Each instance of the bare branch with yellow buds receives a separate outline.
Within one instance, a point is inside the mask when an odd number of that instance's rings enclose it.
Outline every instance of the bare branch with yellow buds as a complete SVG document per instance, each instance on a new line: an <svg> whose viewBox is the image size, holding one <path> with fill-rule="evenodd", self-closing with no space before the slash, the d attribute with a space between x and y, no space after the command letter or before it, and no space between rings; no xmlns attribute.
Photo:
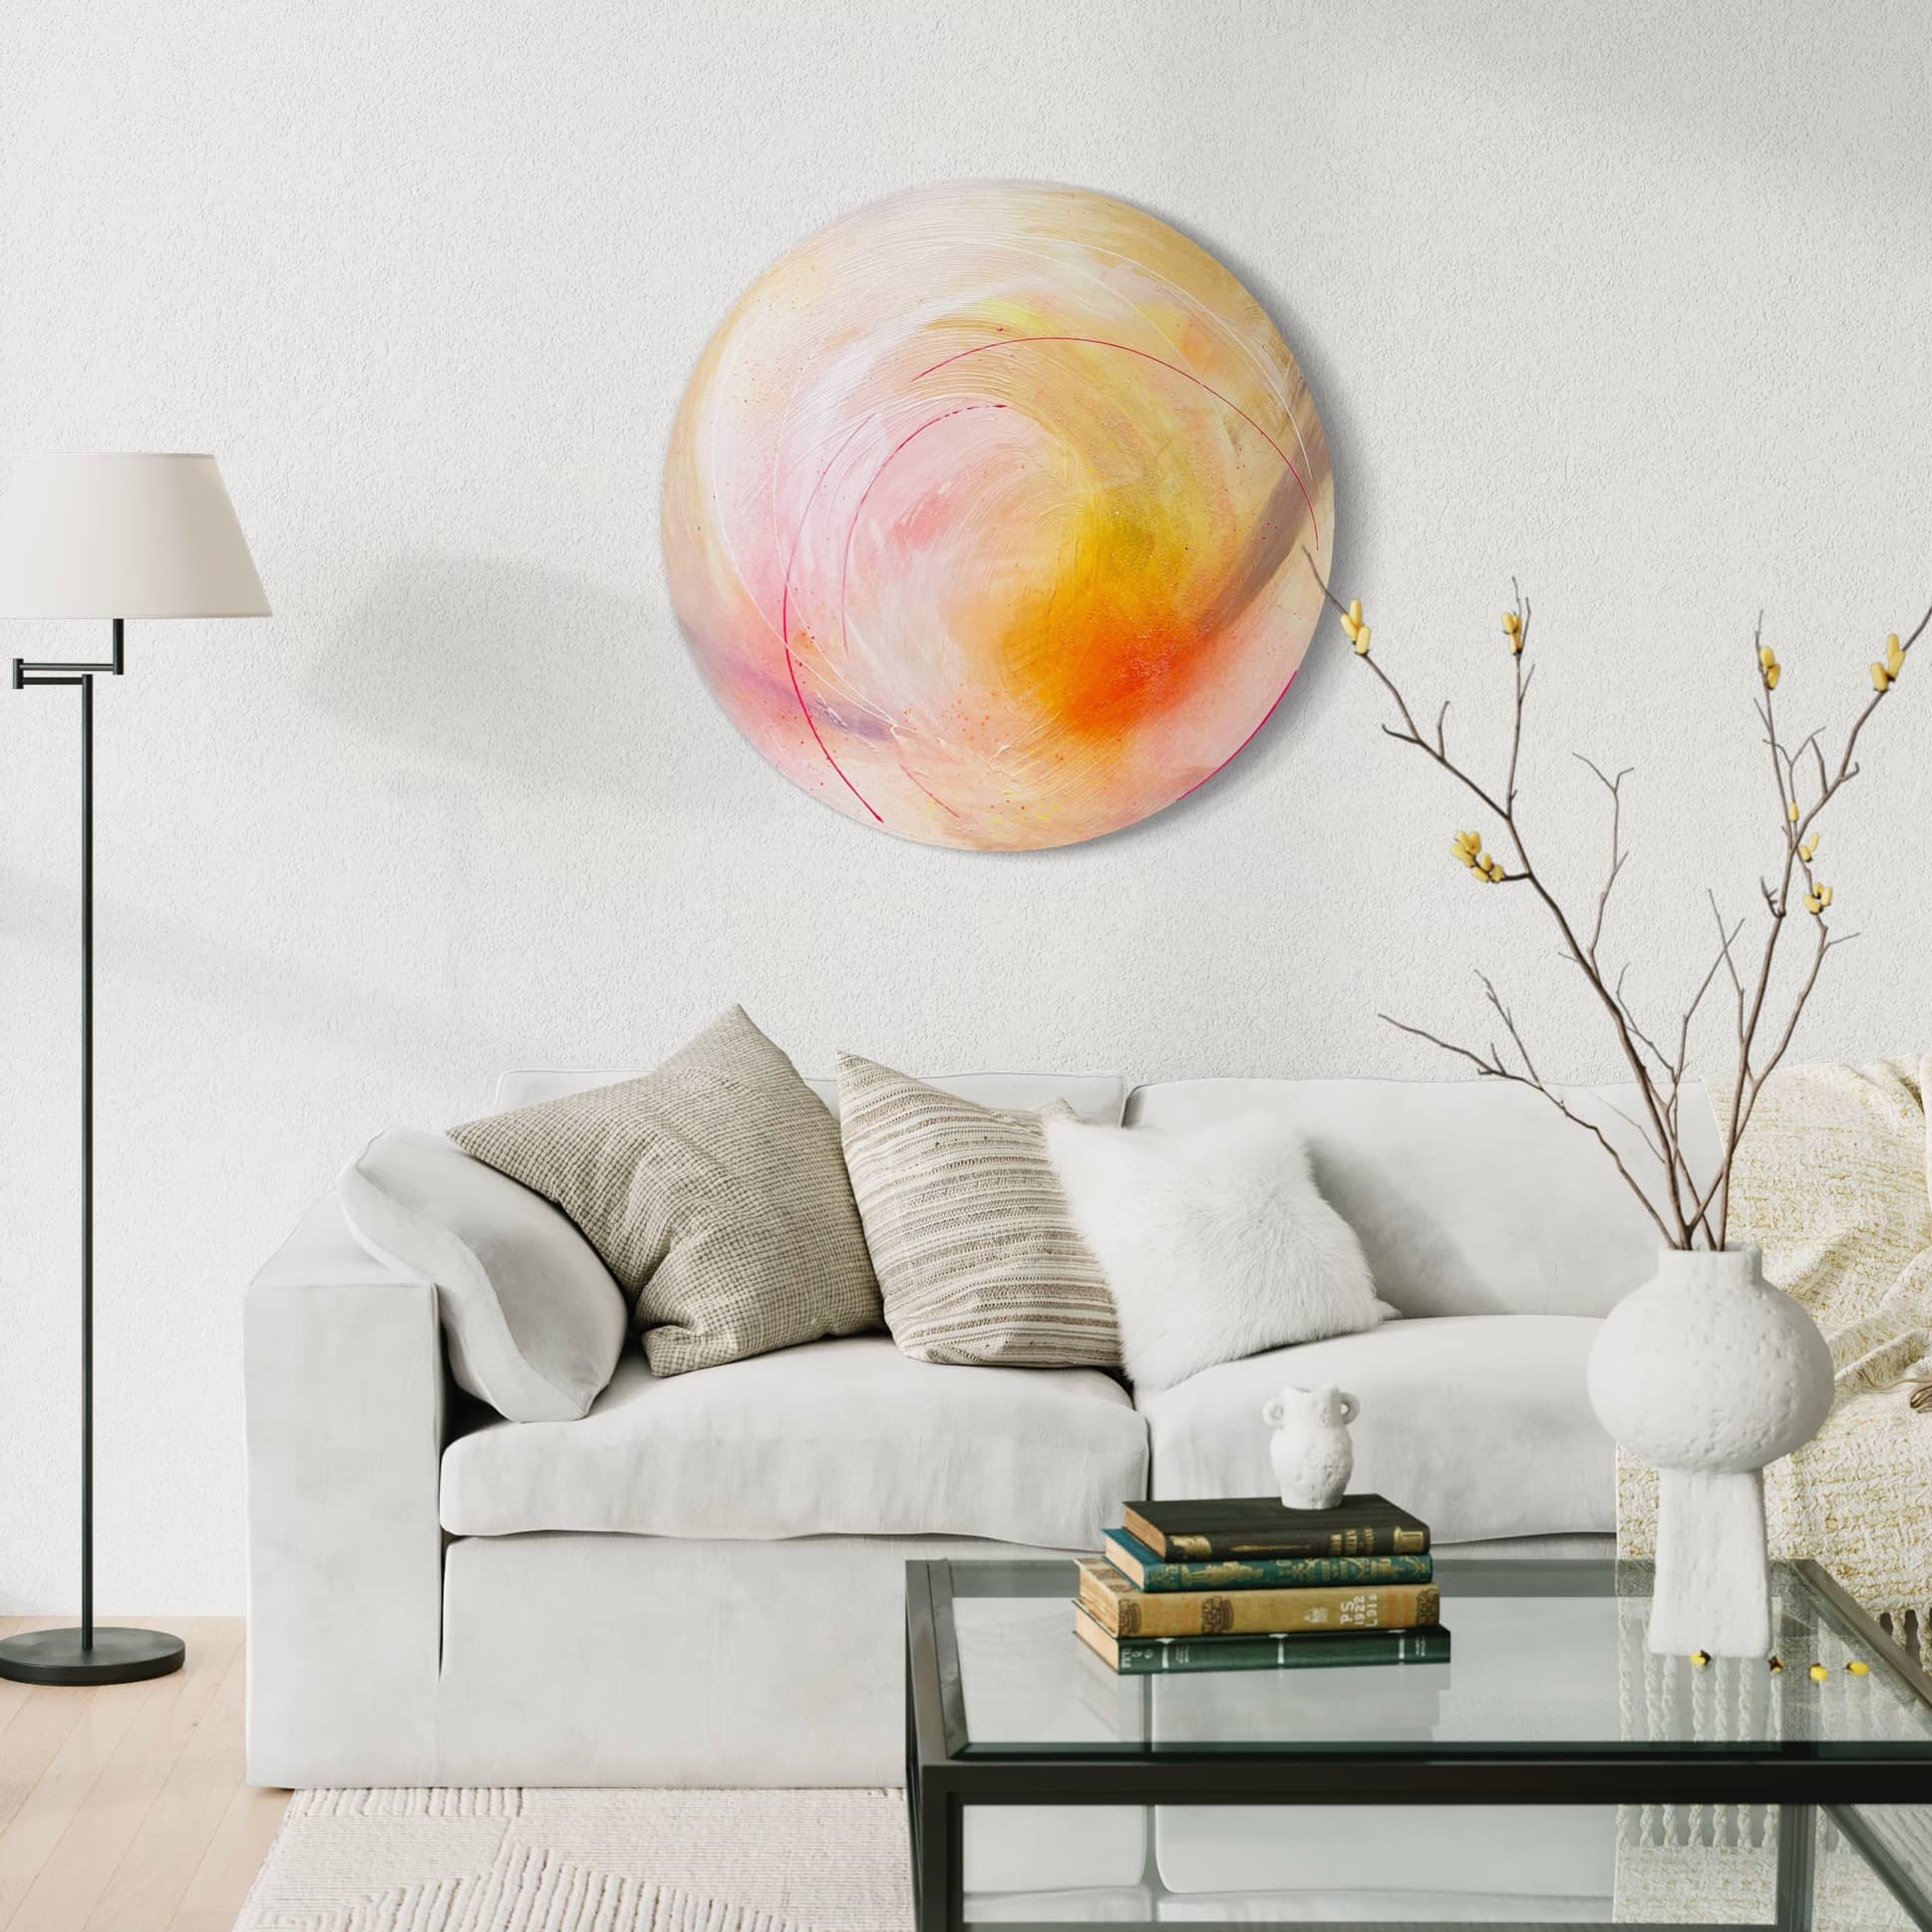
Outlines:
<svg viewBox="0 0 1932 1932"><path fill-rule="evenodd" d="M1471 1062L1479 1073L1529 1086L1578 1127L1593 1132L1669 1246L1723 1248L1728 1234L1728 1186L1738 1149L1764 1086L1785 1056L1826 954L1851 936L1829 931L1834 890L1814 878L1810 867L1820 844L1815 820L1859 770L1854 757L1861 733L1932 621L1930 608L1907 637L1888 636L1884 655L1871 665L1873 693L1852 722L1833 765L1814 731L1790 746L1780 738L1775 700L1783 668L1760 631L1752 638L1758 705L1778 786L1781 866L1761 882L1769 924L1756 968L1747 965L1737 945L1745 920L1728 926L1717 907L1719 952L1681 1017L1673 1052L1657 1042L1623 1000L1624 971L1607 973L1599 958L1608 901L1626 856L1620 834L1621 778L1591 767L1611 795L1611 862L1588 929L1575 922L1532 860L1515 807L1525 700L1533 673L1524 663L1531 608L1520 592L1500 623L1513 663L1506 777L1486 786L1449 751L1440 712L1432 735L1425 735L1401 687L1369 652L1369 631L1359 600L1343 606L1323 579L1312 552L1304 551L1326 601L1334 607L1346 636L1388 694L1399 722L1382 726L1385 735L1424 753L1499 822L1508 861L1486 849L1480 830L1455 831L1450 848L1454 860L1487 884L1522 883L1551 919L1560 941L1560 955L1578 968L1603 1007L1638 1085L1644 1120L1633 1122L1664 1169L1662 1190L1640 1184L1600 1128L1572 1112L1538 1072L1506 1007L1485 979L1484 985L1514 1053L1476 1053L1385 1015L1390 1023ZM1706 992L1723 975L1737 1001L1737 1058L1715 1176L1707 1183L1690 1168L1680 1108L1689 1064L1691 1027ZM1794 898L1817 920L1815 945L1774 1039L1761 1045L1777 952Z"/></svg>

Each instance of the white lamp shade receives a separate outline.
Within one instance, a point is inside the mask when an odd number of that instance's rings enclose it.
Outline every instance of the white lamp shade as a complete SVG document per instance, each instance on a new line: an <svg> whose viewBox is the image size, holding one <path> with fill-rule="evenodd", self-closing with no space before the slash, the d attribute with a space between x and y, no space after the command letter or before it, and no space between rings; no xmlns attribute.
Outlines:
<svg viewBox="0 0 1932 1932"><path fill-rule="evenodd" d="M18 459L0 506L0 615L34 619L269 616L267 599L212 456L161 454L77 454Z"/></svg>

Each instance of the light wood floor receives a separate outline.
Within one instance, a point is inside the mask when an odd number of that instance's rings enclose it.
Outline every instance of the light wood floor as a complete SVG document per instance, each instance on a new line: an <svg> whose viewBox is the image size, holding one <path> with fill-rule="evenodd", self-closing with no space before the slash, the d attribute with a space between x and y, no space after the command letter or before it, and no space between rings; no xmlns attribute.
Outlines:
<svg viewBox="0 0 1932 1932"><path fill-rule="evenodd" d="M149 1683L97 1689L30 1687L0 1680L0 1932L227 1932L283 1814L287 1792L252 1789L243 1782L242 1724L244 1686L240 1619L101 1617L101 1623L157 1623L184 1638L188 1654L184 1670ZM67 1620L0 1618L0 1637Z"/></svg>

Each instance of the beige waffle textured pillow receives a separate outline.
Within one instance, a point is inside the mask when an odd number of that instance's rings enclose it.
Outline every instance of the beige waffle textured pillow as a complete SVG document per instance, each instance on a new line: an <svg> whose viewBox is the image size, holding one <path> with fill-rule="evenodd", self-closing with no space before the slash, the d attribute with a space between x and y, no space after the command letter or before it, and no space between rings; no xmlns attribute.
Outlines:
<svg viewBox="0 0 1932 1932"><path fill-rule="evenodd" d="M842 1054L839 1061L839 1106L845 1159L883 1299L886 1323L904 1354L933 1363L1038 1367L1115 1366L1122 1360L1115 1308L1099 1263L1075 1228L1063 1189L1047 1153L1041 1114L997 1111L957 1098L864 1059Z"/></svg>
<svg viewBox="0 0 1932 1932"><path fill-rule="evenodd" d="M878 1290L840 1152L838 1126L781 1051L736 1007L651 1075L471 1123L450 1131L458 1145L555 1203L589 1241L631 1301L650 1368L663 1377L824 1337L849 1335L881 1326Z"/></svg>

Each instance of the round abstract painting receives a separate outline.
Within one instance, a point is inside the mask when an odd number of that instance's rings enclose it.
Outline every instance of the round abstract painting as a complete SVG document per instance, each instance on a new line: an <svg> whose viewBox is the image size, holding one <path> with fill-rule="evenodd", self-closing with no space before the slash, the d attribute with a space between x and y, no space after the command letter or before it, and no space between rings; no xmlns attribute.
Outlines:
<svg viewBox="0 0 1932 1932"><path fill-rule="evenodd" d="M1323 431L1297 364L1262 308L1223 265L1160 220L1103 195L1049 185L990 182L917 189L860 209L794 248L753 284L710 342L688 386L670 439L662 525L672 595L688 643L717 699L750 742L789 779L859 821L932 844L1006 851L1066 844L1120 829L1181 799L1232 759L1266 720L1297 671L1321 608L1304 545L1326 569L1333 541L1333 482Z"/></svg>

